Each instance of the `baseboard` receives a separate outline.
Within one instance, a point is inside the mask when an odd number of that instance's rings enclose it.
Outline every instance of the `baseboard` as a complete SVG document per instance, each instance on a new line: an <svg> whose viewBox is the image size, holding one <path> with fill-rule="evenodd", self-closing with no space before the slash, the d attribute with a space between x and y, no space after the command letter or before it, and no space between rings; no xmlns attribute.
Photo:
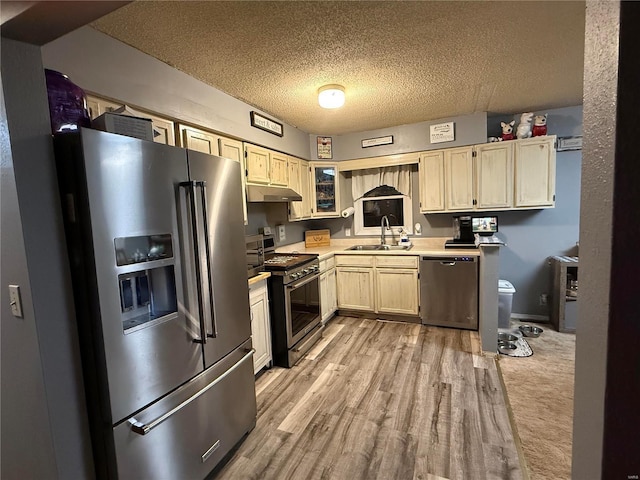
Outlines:
<svg viewBox="0 0 640 480"><path fill-rule="evenodd" d="M546 315L542 315L524 314L512 313L511 318L522 321L523 320L529 320L537 322L545 323L549 323L550 322L550 318Z"/></svg>

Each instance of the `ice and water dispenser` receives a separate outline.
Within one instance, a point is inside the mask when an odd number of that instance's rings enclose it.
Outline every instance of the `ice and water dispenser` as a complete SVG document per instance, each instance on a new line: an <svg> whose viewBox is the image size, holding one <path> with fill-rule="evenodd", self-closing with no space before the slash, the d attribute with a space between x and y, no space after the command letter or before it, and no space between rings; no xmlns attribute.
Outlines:
<svg viewBox="0 0 640 480"><path fill-rule="evenodd" d="M115 242L116 262L118 267L125 267L134 266L139 268L124 268L125 272L118 275L123 328L124 333L131 333L141 328L157 323L169 315L177 314L177 303L173 248L170 234L115 238Z"/></svg>

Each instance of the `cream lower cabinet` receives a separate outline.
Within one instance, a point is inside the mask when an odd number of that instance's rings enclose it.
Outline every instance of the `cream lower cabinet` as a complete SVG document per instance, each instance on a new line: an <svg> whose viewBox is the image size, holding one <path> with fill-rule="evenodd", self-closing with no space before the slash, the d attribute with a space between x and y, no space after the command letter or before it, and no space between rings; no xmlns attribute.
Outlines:
<svg viewBox="0 0 640 480"><path fill-rule="evenodd" d="M320 279L321 315L323 324L329 320L337 310L337 299L336 272L334 258L332 257L320 261Z"/></svg>
<svg viewBox="0 0 640 480"><path fill-rule="evenodd" d="M271 337L271 332L269 312L269 304L267 286L267 280L265 279L250 286L249 291L250 303L251 321L252 343L255 350L254 359L254 373L258 373L262 368L271 366L272 360Z"/></svg>
<svg viewBox="0 0 640 480"><path fill-rule="evenodd" d="M418 269L418 256L370 255L335 255L338 305L340 309L404 315L418 315L419 298Z"/></svg>
<svg viewBox="0 0 640 480"><path fill-rule="evenodd" d="M369 311L375 311L373 267L355 267L345 266L336 268L336 277L337 287L338 307L342 309Z"/></svg>
<svg viewBox="0 0 640 480"><path fill-rule="evenodd" d="M380 255L375 257L376 313L383 313L409 315L418 315L419 309L418 256L386 256Z"/></svg>

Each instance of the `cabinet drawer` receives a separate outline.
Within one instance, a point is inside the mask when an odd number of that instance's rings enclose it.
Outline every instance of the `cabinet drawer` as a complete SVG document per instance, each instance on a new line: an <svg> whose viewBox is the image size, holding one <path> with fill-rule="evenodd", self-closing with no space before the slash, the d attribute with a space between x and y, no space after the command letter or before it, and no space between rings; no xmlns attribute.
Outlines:
<svg viewBox="0 0 640 480"><path fill-rule="evenodd" d="M376 267L383 268L403 268L418 269L418 256L414 256L386 255L380 255L376 257Z"/></svg>
<svg viewBox="0 0 640 480"><path fill-rule="evenodd" d="M373 257L369 255L335 255L335 266L358 266L373 267Z"/></svg>
<svg viewBox="0 0 640 480"><path fill-rule="evenodd" d="M335 267L335 260L333 256L328 258L327 258L319 262L319 266L320 272L324 272L331 269Z"/></svg>

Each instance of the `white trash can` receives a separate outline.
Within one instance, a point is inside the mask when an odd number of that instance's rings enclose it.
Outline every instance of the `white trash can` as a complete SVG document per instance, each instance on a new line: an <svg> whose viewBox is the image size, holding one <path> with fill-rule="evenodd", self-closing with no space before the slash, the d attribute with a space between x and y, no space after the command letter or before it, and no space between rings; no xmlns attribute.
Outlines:
<svg viewBox="0 0 640 480"><path fill-rule="evenodd" d="M510 328L510 320L511 316L513 295L516 291L513 285L509 281L500 279L498 282L498 324L498 328Z"/></svg>

